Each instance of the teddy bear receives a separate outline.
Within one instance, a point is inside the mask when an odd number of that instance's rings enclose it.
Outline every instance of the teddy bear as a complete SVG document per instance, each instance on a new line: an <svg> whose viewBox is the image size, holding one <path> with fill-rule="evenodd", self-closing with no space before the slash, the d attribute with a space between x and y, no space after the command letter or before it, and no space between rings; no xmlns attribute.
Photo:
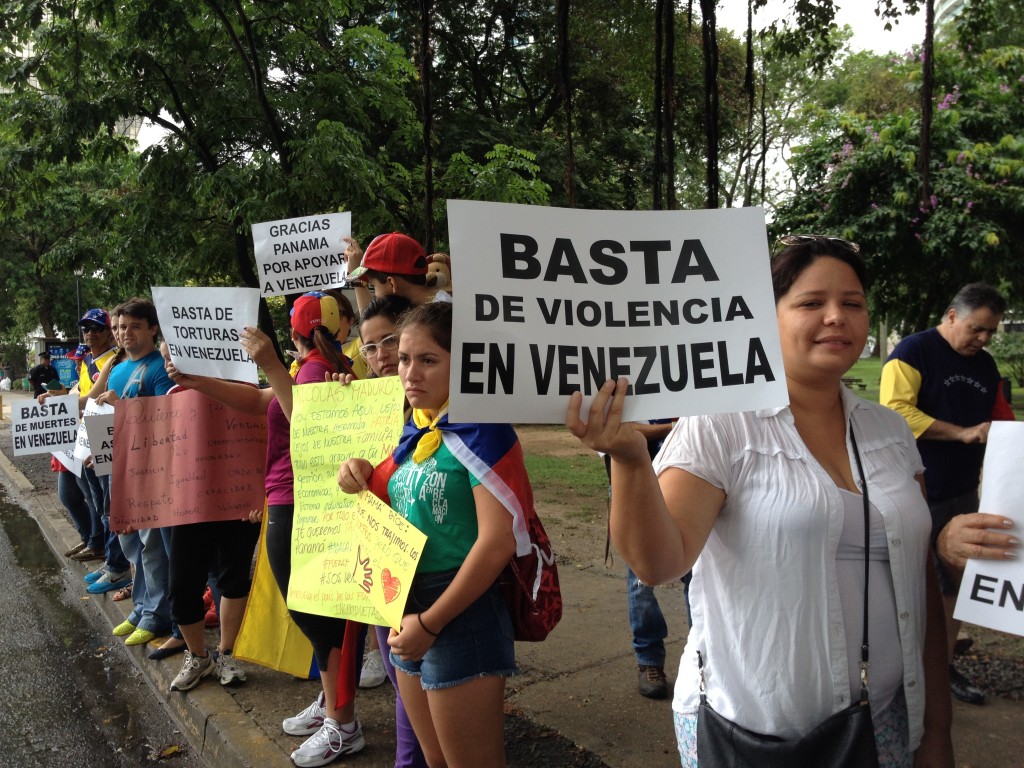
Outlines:
<svg viewBox="0 0 1024 768"><path fill-rule="evenodd" d="M451 266L451 260L448 254L439 252L431 254L427 257L428 267L426 275L426 283L428 287L437 290L442 290L448 293L453 293L452 283Z"/></svg>

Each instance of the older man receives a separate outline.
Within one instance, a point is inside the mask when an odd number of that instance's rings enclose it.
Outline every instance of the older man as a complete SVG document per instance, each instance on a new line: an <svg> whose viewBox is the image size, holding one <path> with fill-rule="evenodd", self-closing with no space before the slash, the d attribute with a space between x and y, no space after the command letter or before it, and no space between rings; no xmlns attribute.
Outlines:
<svg viewBox="0 0 1024 768"><path fill-rule="evenodd" d="M1007 306L1003 297L993 287L975 282L962 288L953 299L937 327L906 337L897 345L882 371L879 401L903 415L914 432L925 468L925 482L933 524L933 543L945 527L957 516L979 511L978 487L990 421L1015 418L1003 394L1000 374L993 358L984 350L996 332ZM963 702L981 704L985 695L952 666L953 651L960 624L953 616L960 574L936 560L944 599L949 647L951 690Z"/></svg>

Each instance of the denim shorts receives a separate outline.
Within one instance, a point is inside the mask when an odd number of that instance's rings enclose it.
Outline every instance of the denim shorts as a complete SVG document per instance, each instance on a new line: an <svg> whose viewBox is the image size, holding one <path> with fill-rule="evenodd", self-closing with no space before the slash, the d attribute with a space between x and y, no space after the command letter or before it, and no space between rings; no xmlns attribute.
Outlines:
<svg viewBox="0 0 1024 768"><path fill-rule="evenodd" d="M407 674L421 676L421 685L424 690L442 689L462 684L479 677L492 676L507 677L518 673L515 663L513 627L507 607L497 582L463 612L445 626L421 661L403 661L392 652L389 657L394 666ZM416 574L405 611L407 615L427 610L442 595L457 573L457 569L443 572Z"/></svg>

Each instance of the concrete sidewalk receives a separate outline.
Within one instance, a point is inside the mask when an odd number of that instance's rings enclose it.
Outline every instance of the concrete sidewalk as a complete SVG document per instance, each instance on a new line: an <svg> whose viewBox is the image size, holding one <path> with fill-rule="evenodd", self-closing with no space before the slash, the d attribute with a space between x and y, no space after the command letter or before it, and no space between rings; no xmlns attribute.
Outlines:
<svg viewBox="0 0 1024 768"><path fill-rule="evenodd" d="M636 670L625 609L624 580L618 570L559 564L565 615L553 634L542 644L517 644L517 659L524 674L508 681L506 710L533 723L521 743L511 744L509 765L514 766L607 766L613 768L667 768L680 765L674 742L670 701L650 701L636 694ZM146 658L146 647L126 650L159 699L165 702L193 746L209 765L219 768L292 765L288 755L302 740L282 734L280 720L306 707L316 696L320 685L247 664L248 682L241 687L223 688L210 677L188 693L169 692L169 685L181 664L181 655L157 663ZM986 707L971 707L954 702L954 739L959 767L1009 768L1022 765L1020 728L1024 725L1024 704L990 696ZM55 487L35 488L11 460L9 429L4 428L0 474L13 498L35 518L55 554L78 542L56 496ZM363 724L368 747L360 754L337 761L338 765L391 767L394 753L393 694L388 685L357 693L357 715ZM673 680L686 633L681 590L668 588L658 594L669 620L668 673ZM112 628L127 615L129 601L114 603L108 595L87 597L81 578L87 569L67 560L71 582ZM556 733L578 746L573 750L548 751ZM9 416L9 401L20 393L3 392L5 416ZM217 643L214 629L207 643Z"/></svg>

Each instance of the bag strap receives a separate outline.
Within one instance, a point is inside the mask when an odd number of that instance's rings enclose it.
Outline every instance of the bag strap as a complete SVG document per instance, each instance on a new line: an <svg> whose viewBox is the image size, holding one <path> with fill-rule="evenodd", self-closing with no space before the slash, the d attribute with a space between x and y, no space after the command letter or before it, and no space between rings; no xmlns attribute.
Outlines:
<svg viewBox="0 0 1024 768"><path fill-rule="evenodd" d="M869 656L868 625L868 598L870 525L868 487L851 419L849 426L851 442L861 483L861 487L863 502L864 526L864 581L863 630L861 652L861 660L859 664L861 684L861 702L866 703L868 699L868 677L867 672L870 665Z"/></svg>

